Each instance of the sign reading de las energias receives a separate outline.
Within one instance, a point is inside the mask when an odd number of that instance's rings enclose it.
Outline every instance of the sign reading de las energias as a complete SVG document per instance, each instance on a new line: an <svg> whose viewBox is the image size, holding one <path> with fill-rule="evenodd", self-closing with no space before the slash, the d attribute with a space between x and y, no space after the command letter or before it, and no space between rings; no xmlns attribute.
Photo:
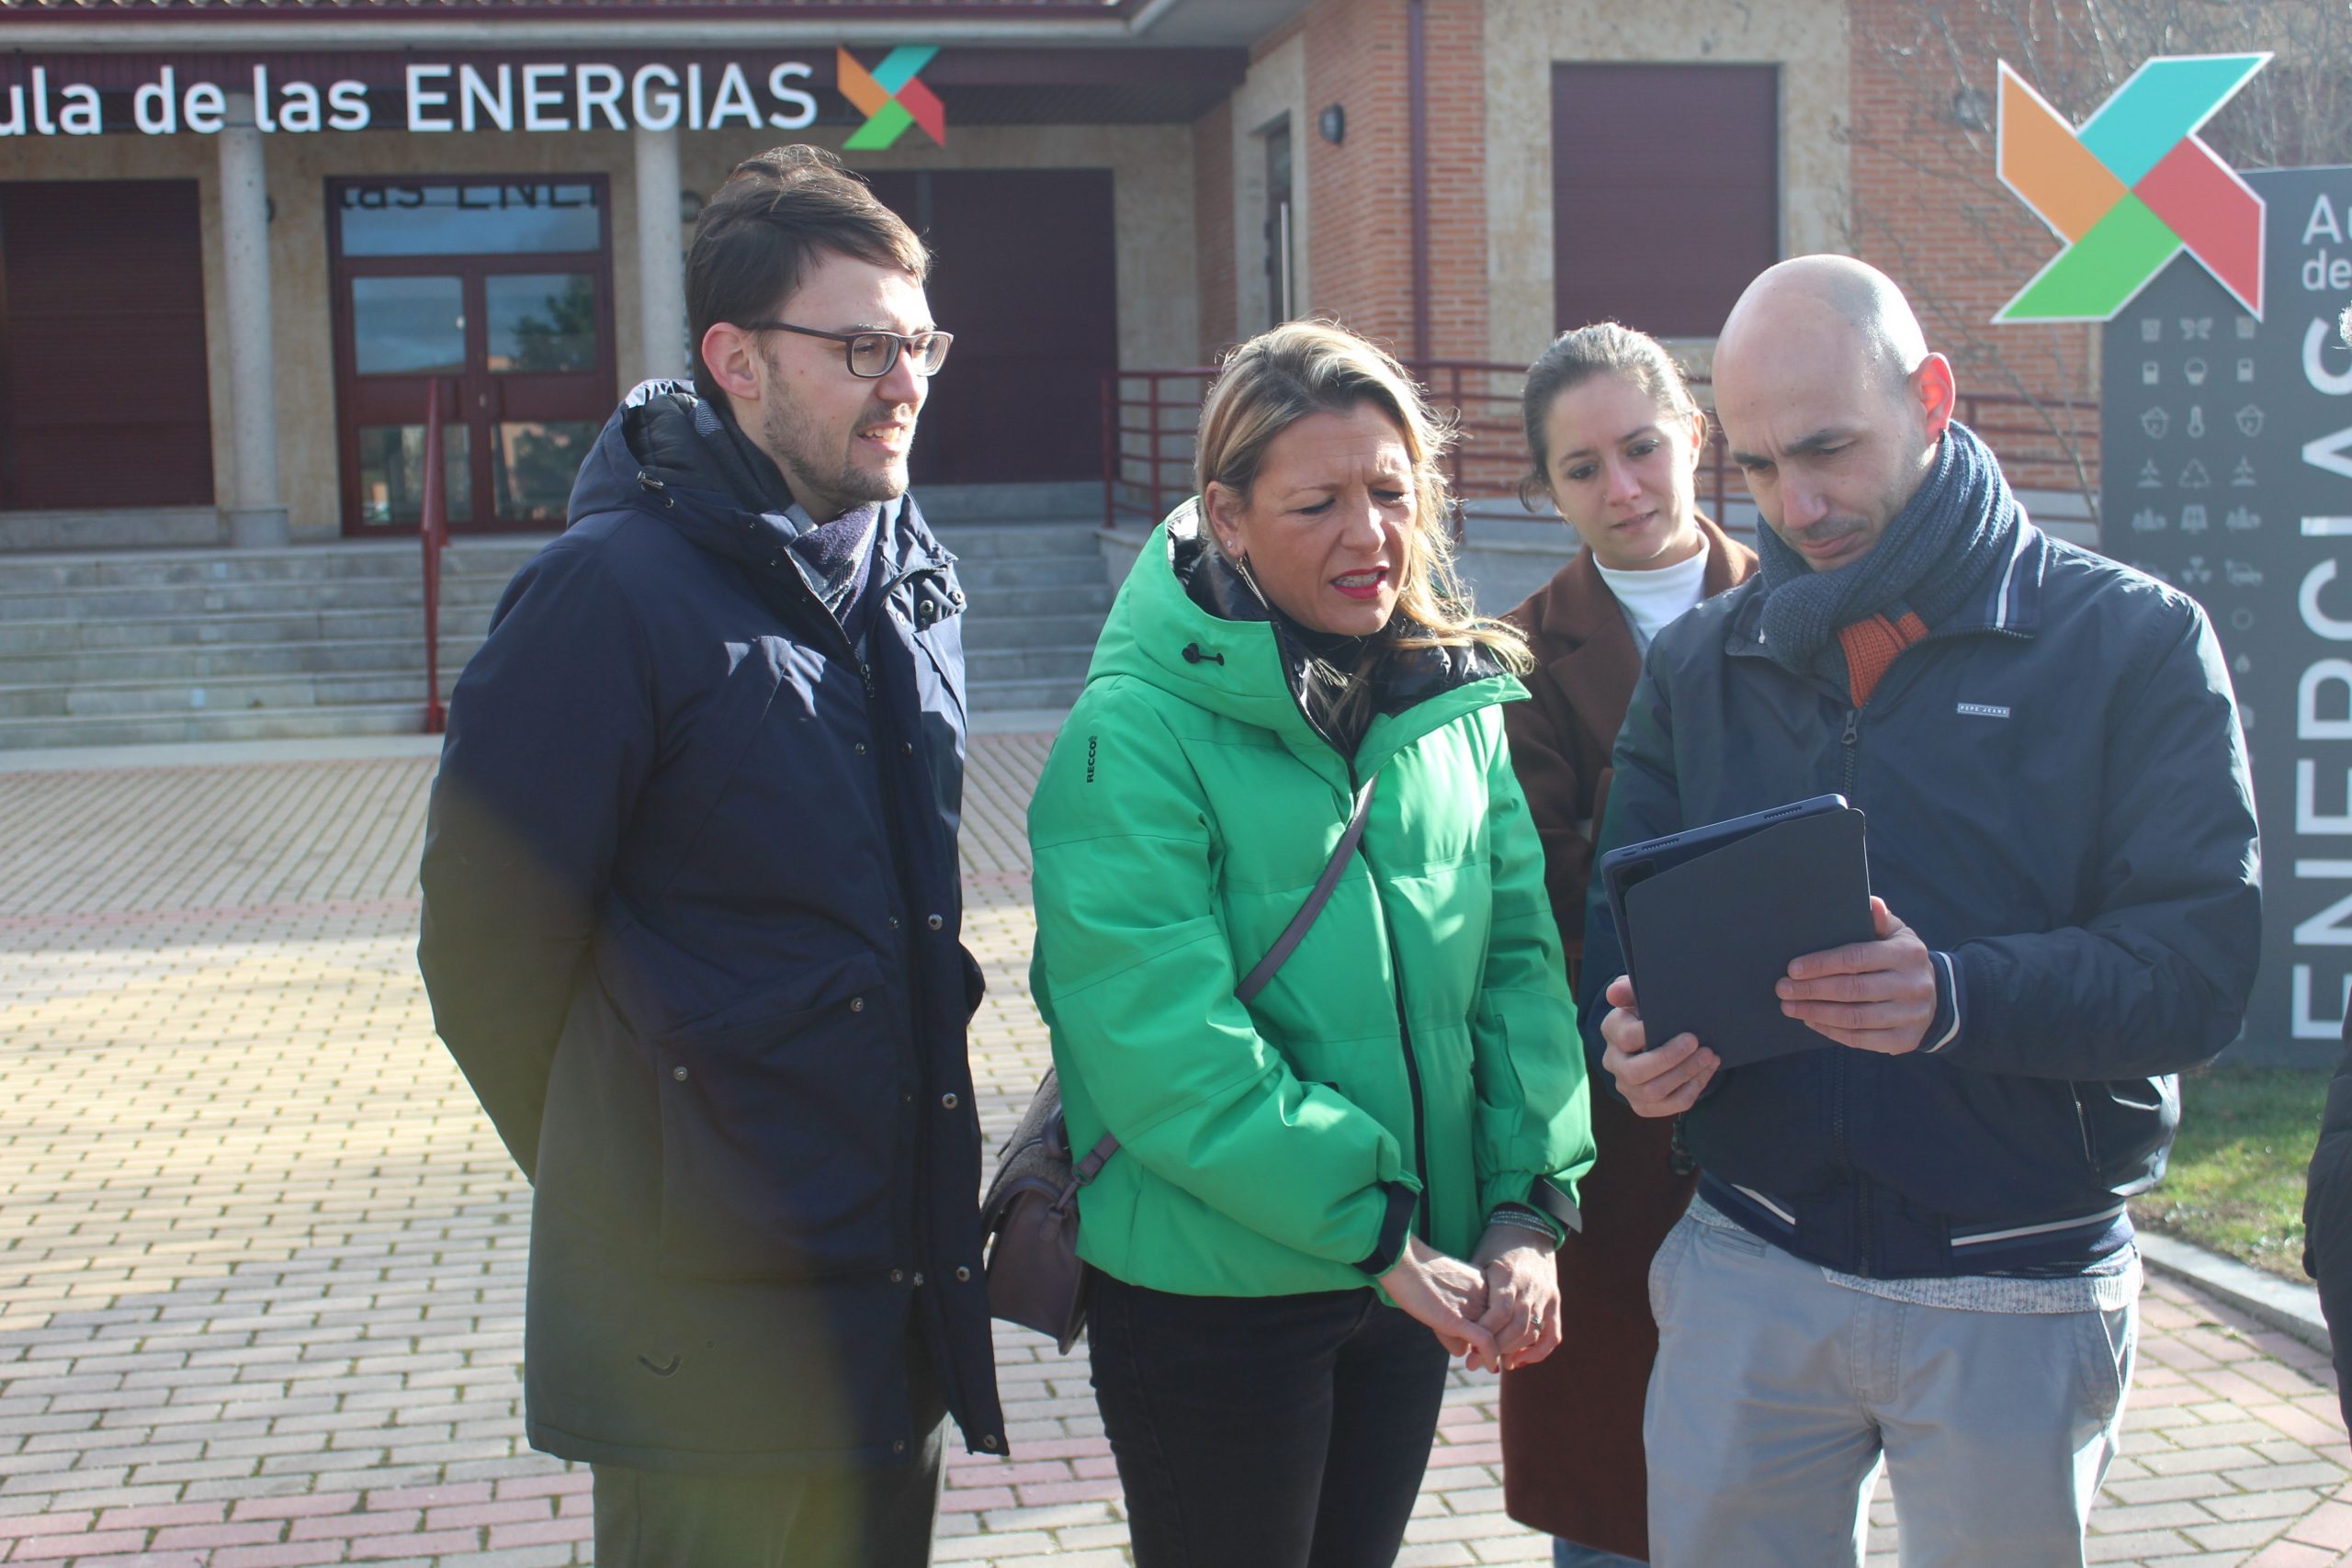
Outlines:
<svg viewBox="0 0 2352 1568"><path fill-rule="evenodd" d="M96 136L112 130L158 135L218 133L230 123L231 94L250 95L255 129L271 133L352 132L388 129L415 133L554 132L582 130L799 130L816 123L820 105L810 89L816 68L803 60L784 60L766 64L536 62L484 64L408 62L388 88L352 77L325 81L258 63L234 81L190 78L166 63L127 92L70 78L62 67L34 64L0 91L0 136ZM911 124L944 142L939 100L913 76L937 51L900 47L870 72L844 51L837 51L836 85L867 118L860 145L887 146Z"/></svg>

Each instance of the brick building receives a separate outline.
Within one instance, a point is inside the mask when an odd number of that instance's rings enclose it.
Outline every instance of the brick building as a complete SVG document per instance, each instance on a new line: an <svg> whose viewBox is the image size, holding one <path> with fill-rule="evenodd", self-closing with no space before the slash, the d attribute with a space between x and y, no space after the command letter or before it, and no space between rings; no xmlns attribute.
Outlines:
<svg viewBox="0 0 2352 1568"><path fill-rule="evenodd" d="M1556 328L1611 315L1668 336L1703 373L1714 325L1748 276L1781 254L1854 250L1911 286L1970 389L2079 398L2092 393L2088 329L2007 328L1996 363L1983 322L2048 253L2030 215L1990 186L1990 137L1964 84L1991 82L1991 57L1961 59L1952 93L1913 70L1917 0L462 0L456 4L150 0L103 7L0 1L0 546L369 538L413 529L422 497L423 406L433 380L453 400L445 481L457 531L544 531L559 525L570 464L621 389L685 363L677 260L697 204L738 157L786 139L834 145L934 243L934 310L959 344L925 420L919 483L994 487L1100 479L1104 383L1181 405L1198 382L1136 377L1207 364L1223 344L1286 315L1336 316L1421 363L1524 365ZM1513 465L1506 375L1452 372L1479 458L1464 488L1498 494Z"/></svg>

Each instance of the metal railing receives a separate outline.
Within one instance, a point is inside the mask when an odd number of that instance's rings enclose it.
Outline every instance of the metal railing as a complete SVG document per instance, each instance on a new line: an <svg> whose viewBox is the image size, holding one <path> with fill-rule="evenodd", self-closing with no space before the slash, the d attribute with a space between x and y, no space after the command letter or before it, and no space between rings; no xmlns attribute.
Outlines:
<svg viewBox="0 0 2352 1568"><path fill-rule="evenodd" d="M438 377L429 381L423 446L423 479L419 529L423 558L423 601L426 697L424 733L440 734L446 732L447 714L439 691L439 616L442 556L448 544L443 442L442 381Z"/></svg>
<svg viewBox="0 0 2352 1568"><path fill-rule="evenodd" d="M1116 528L1123 517L1136 517L1148 528L1193 491L1192 469L1199 410L1214 367L1112 371L1102 378L1102 463L1105 527ZM1445 464L1457 502L1514 498L1528 465L1520 402L1527 367L1500 362L1444 360L1406 365L1459 433ZM1958 415L1996 450L2012 484L2021 489L2082 491L2098 473L2099 412L2096 400L2028 398L2012 394L1962 394ZM1749 497L1744 478L1711 419L1708 450L1701 461L1700 493L1716 519ZM1703 406L1712 404L1710 382L1693 378L1691 389Z"/></svg>

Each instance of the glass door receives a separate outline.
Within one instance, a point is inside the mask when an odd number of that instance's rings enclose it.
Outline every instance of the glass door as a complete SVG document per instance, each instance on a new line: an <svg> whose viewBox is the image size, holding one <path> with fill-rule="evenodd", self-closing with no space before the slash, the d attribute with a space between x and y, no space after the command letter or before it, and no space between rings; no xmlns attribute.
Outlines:
<svg viewBox="0 0 2352 1568"><path fill-rule="evenodd" d="M453 532L560 529L574 474L615 402L609 220L602 175L553 180L331 181L329 192L345 534L365 537L414 529L424 491L424 420L430 384L441 381L445 416L443 488Z"/></svg>

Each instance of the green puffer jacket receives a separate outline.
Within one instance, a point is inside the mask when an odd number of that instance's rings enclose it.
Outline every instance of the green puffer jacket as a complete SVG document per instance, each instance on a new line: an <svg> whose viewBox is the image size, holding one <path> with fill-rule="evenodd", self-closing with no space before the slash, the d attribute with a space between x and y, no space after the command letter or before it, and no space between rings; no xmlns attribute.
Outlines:
<svg viewBox="0 0 2352 1568"><path fill-rule="evenodd" d="M1123 1144L1080 1201L1080 1254L1122 1281L1182 1294L1261 1296L1360 1287L1402 1247L1404 1221L1441 1251L1467 1257L1498 1204L1527 1204L1573 1225L1575 1183L1592 1163L1584 1066L1535 831L1508 756L1498 705L1525 694L1480 649L1435 649L1386 660L1378 711L1351 763L1308 718L1299 698L1306 659L1201 542L1189 503L1155 532L1113 607L1084 690L1052 750L1029 811L1038 938L1031 981L1051 1034L1074 1146L1083 1151L1111 1130ZM1376 769L1380 777L1363 843L1318 920L1273 981L1246 1009L1232 993L1299 908L1344 831L1357 783Z"/></svg>

